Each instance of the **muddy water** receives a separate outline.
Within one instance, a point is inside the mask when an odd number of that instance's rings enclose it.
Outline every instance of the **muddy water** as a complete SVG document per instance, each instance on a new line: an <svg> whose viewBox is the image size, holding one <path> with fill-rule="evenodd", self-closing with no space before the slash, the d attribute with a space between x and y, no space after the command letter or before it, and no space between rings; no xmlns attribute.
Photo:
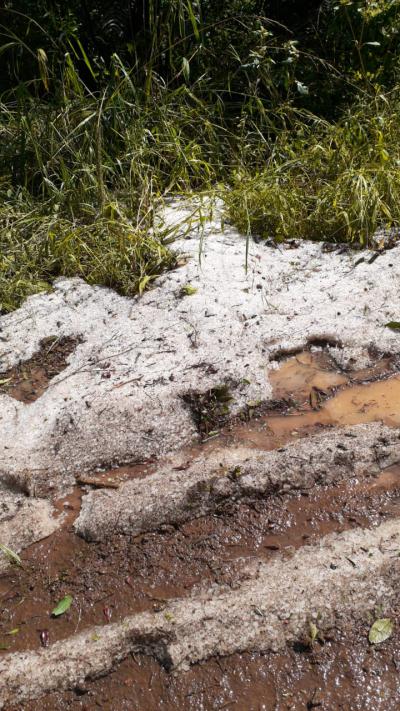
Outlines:
<svg viewBox="0 0 400 711"><path fill-rule="evenodd" d="M90 544L75 536L71 525L80 508L81 487L58 503L58 511L64 515L64 526L52 536L23 552L24 569L15 568L0 576L0 642L3 652L40 648L40 632L47 629L51 644L93 624L106 624L145 609L159 610L169 598L188 596L197 586L214 582L236 585L243 574L243 561L290 556L295 548L315 542L328 533L377 524L387 517L400 516L400 466L385 470L376 480L346 482L336 487L320 487L288 496L231 505L219 513L188 522L176 530L167 525L157 532L136 537L116 536L101 544ZM375 651L367 645L367 626L310 646L307 641L283 655L234 655L226 659L212 659L176 677L166 673L154 660L143 657L129 658L105 678L85 684L70 692L55 695L18 707L27 711L77 709L118 709L196 711L212 709L275 710L310 708L391 711L400 708L398 673L400 666L400 648L398 634ZM243 441L269 449L327 426L380 420L397 427L400 419L400 384L394 362L387 360L361 373L340 373L324 354L304 353L290 359L272 374L274 394L287 414L268 413L257 420L225 429L218 438L187 453L189 458L202 450ZM79 484L86 487L115 487L126 478L146 476L154 470L154 463L81 477ZM75 600L69 612L56 620L49 615L57 601L69 593Z"/></svg>
<svg viewBox="0 0 400 711"><path fill-rule="evenodd" d="M273 389L273 397L279 402L286 403L284 414L269 413L255 422L243 427L237 427L234 433L235 439L262 449L273 449L294 438L307 435L328 427L350 425L381 421L389 426L400 427L400 377L398 373L399 365L397 359L383 359L374 366L360 371L348 372L338 371L332 361L325 354L306 352L288 359L276 370L270 371L269 376Z"/></svg>
<svg viewBox="0 0 400 711"><path fill-rule="evenodd" d="M170 526L164 526L162 531L144 534L131 539L125 536L116 536L101 544L91 544L75 536L71 524L80 506L76 494L63 501L67 504L67 525L47 539L32 546L23 554L24 569L15 569L0 577L0 597L2 610L0 618L0 644L13 651L39 648L39 629L48 629L52 643L92 624L105 624L104 608L109 607L114 622L133 612L155 609L166 600L187 595L198 585L214 582L230 584L239 580L244 562L254 559L269 559L277 555L290 556L294 550L307 543L314 543L328 533L345 531L358 526L376 525L387 517L400 516L400 467L384 471L378 479L366 482L351 481L336 487L318 487L286 498L274 497L250 503L233 505L222 513L189 521L177 530ZM56 602L67 594L72 594L75 602L71 612L55 620L49 615ZM9 631L17 628L19 633L10 636Z"/></svg>
<svg viewBox="0 0 400 711"><path fill-rule="evenodd" d="M117 536L103 544L89 544L75 536L70 528L60 531L24 553L24 570L15 569L1 578L1 643L11 651L40 648L39 631L47 629L51 644L91 625L107 624L106 611L116 621L141 610L160 610L169 598L187 596L197 585L214 582L235 586L241 579L243 562L291 555L294 548L316 541L327 533L376 524L388 517L400 515L400 468L392 468L368 483L352 482L335 488L319 487L287 499L274 498L249 505L241 504L218 516L205 517L187 523L178 530L166 526L164 530L134 538ZM76 690L23 706L26 710L95 708L157 711L162 708L180 711L203 709L306 709L315 691L321 687L330 704L342 698L349 700L357 688L361 700L358 706L322 706L327 709L378 709L382 711L398 708L394 705L368 705L376 697L360 684L360 674L372 684L393 683L393 659L400 661L399 647L385 648L372 660L366 638L368 629L348 630L349 640L331 640L310 650L306 643L284 655L238 655L197 665L188 673L176 677L169 675L155 662L144 657L130 658L112 674L98 681L85 683ZM50 618L50 611L65 594L73 594L74 604L70 611L58 619ZM392 696L400 705L400 694ZM356 641L359 653L353 652ZM71 506L79 503L72 498ZM373 678L378 668L379 678ZM366 663L369 671L362 671Z"/></svg>
<svg viewBox="0 0 400 711"><path fill-rule="evenodd" d="M290 431L297 430L318 425L351 425L376 421L381 421L390 426L395 427L400 427L400 376L393 376L387 380L366 384L358 385L342 390L320 406L318 410L298 415L291 415L284 417L270 417L267 422L269 427L275 435Z"/></svg>

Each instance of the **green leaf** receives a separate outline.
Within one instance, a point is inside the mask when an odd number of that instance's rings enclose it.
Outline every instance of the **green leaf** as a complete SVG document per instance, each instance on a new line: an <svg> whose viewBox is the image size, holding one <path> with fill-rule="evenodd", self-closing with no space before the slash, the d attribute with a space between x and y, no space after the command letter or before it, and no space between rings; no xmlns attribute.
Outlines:
<svg viewBox="0 0 400 711"><path fill-rule="evenodd" d="M193 32L197 41L201 40L200 39L200 35L196 18L194 14L191 2L187 2L187 9L188 13L192 26Z"/></svg>
<svg viewBox="0 0 400 711"><path fill-rule="evenodd" d="M317 639L319 631L318 630L317 626L312 622L310 622L310 634L311 642L313 642Z"/></svg>
<svg viewBox="0 0 400 711"><path fill-rule="evenodd" d="M393 632L393 625L392 621L388 618L382 618L375 621L371 627L369 633L368 639L371 644L380 644L391 636Z"/></svg>
<svg viewBox="0 0 400 711"><path fill-rule="evenodd" d="M152 277L149 275L144 275L146 276L142 277L139 283L139 294L142 295L147 286L150 281Z"/></svg>
<svg viewBox="0 0 400 711"><path fill-rule="evenodd" d="M51 614L54 616L59 616L65 613L70 607L74 598L70 595L66 595L62 600L60 600L56 607L53 610Z"/></svg>
<svg viewBox="0 0 400 711"><path fill-rule="evenodd" d="M192 295L196 293L197 292L197 288L194 287L189 284L187 284L182 287L182 294L187 295Z"/></svg>
<svg viewBox="0 0 400 711"><path fill-rule="evenodd" d="M385 326L393 330L400 330L400 322L395 321L391 321L387 323L386 322Z"/></svg>
<svg viewBox="0 0 400 711"><path fill-rule="evenodd" d="M22 562L19 556L13 551L9 548L3 544L0 544L0 552L1 550L10 562L21 567L22 567Z"/></svg>
<svg viewBox="0 0 400 711"><path fill-rule="evenodd" d="M4 379L1 379L0 382L0 386L8 384L10 381L11 383L12 378L8 378Z"/></svg>
<svg viewBox="0 0 400 711"><path fill-rule="evenodd" d="M9 636L14 636L19 633L19 629L18 627L11 630L7 633L5 633Z"/></svg>

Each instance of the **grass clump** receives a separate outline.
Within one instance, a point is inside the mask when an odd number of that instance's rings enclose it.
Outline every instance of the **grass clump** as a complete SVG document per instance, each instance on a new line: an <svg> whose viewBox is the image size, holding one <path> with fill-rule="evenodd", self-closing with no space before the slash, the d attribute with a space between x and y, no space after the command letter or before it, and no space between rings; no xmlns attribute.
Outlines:
<svg viewBox="0 0 400 711"><path fill-rule="evenodd" d="M226 192L225 199L230 219L243 231L281 240L288 238L304 238L318 240L357 242L366 246L378 228L400 228L400 125L398 121L400 106L400 93L398 88L387 96L363 97L334 124L309 116L298 120L293 130L281 133L274 144L264 169L254 174L246 168L236 175L231 190Z"/></svg>
<svg viewBox="0 0 400 711"><path fill-rule="evenodd" d="M100 217L86 224L59 217L57 213L40 215L36 205L30 211L25 203L24 208L7 206L0 211L0 311L7 312L19 305L26 297L37 292L49 290L54 279L60 276L80 276L89 283L112 287L121 294L132 295L143 292L155 277L164 271L175 266L176 256L165 243L170 234L167 230L159 232L136 226L120 215L113 217Z"/></svg>
<svg viewBox="0 0 400 711"><path fill-rule="evenodd" d="M199 109L186 88L171 91L155 80L151 97L136 85L118 57L113 57L114 72L104 93L92 92L84 84L71 59L67 58L54 103L31 95L23 86L6 97L0 107L0 311L7 312L17 307L30 294L49 289L57 276L80 276L89 283L109 286L128 296L144 292L156 276L175 265L177 259L168 245L179 228L166 229L158 218L167 194L209 188L220 169L211 109L202 110L202 124L198 126Z"/></svg>

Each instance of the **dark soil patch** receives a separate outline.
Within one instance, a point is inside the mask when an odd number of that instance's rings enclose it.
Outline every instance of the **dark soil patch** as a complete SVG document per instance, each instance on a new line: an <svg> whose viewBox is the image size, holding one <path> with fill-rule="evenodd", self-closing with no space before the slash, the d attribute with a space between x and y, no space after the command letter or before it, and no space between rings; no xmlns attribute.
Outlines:
<svg viewBox="0 0 400 711"><path fill-rule="evenodd" d="M63 371L67 364L68 357L73 353L81 339L77 337L61 337L52 336L41 340L39 350L31 359L23 361L9 370L0 374L0 393L4 393L15 399L27 404L34 402L45 392L51 379Z"/></svg>
<svg viewBox="0 0 400 711"><path fill-rule="evenodd" d="M229 404L232 399L231 388L230 384L225 383L202 392L192 390L185 393L182 396L183 401L187 404L190 410L195 424L199 433L202 438L209 436L214 431L218 430L228 422L230 413L229 408Z"/></svg>

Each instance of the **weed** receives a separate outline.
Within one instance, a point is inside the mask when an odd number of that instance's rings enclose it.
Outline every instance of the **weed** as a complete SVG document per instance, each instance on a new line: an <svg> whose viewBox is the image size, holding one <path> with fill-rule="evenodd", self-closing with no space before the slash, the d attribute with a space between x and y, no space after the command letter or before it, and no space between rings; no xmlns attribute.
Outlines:
<svg viewBox="0 0 400 711"><path fill-rule="evenodd" d="M398 122L400 95L397 89L390 97L377 96L372 100L363 97L335 125L312 117L298 123L295 131L282 133L276 141L264 171L253 174L248 170L235 177L232 190L226 190L225 200L230 218L242 231L280 240L291 238L356 242L367 247L377 229L400 227L400 128Z"/></svg>
<svg viewBox="0 0 400 711"><path fill-rule="evenodd" d="M229 405L232 397L229 385L225 383L211 388L204 392L190 391L183 395L183 400L190 408L195 423L199 433L203 438L223 426L228 421L230 412Z"/></svg>

